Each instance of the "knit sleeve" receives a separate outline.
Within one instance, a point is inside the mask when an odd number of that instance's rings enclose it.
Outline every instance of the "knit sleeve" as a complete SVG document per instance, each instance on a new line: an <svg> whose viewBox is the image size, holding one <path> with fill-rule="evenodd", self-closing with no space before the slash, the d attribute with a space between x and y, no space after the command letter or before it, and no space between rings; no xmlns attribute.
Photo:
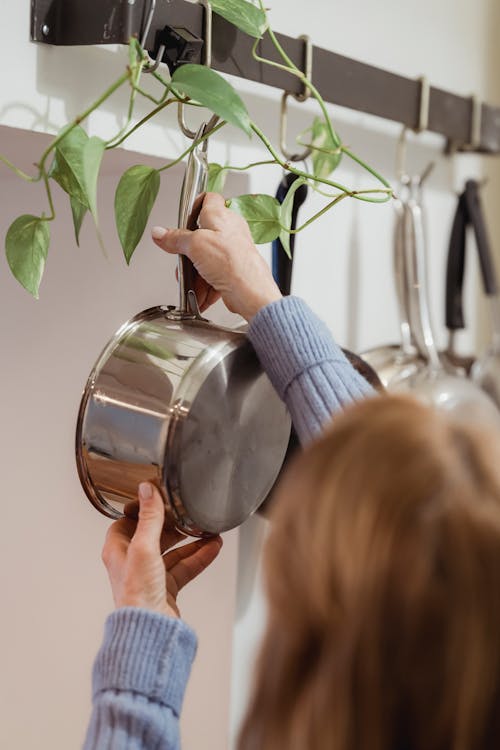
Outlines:
<svg viewBox="0 0 500 750"><path fill-rule="evenodd" d="M333 414L354 401L374 394L374 390L352 366L334 340L326 325L316 316L304 301L296 297L290 296L272 303L261 309L251 322L248 331L248 336L254 347L263 367L280 396L285 402L290 412L295 428L302 443L310 441L331 419Z"/></svg>
<svg viewBox="0 0 500 750"><path fill-rule="evenodd" d="M104 640L96 658L93 670L93 708L83 750L180 750L179 717L185 690L196 648L196 636L190 628L180 620L138 608L117 609L106 621Z"/></svg>

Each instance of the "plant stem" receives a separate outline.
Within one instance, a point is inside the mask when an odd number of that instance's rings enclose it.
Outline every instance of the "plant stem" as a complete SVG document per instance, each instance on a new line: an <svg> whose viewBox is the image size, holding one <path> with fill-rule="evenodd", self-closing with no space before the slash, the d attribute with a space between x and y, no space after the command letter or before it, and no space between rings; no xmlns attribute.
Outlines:
<svg viewBox="0 0 500 750"><path fill-rule="evenodd" d="M303 224L299 227L294 230L289 230L283 227L281 227L290 234L296 234L300 232L306 228L316 220L331 209L335 205L350 195L349 193L343 193L338 195L322 209L316 213L311 217Z"/></svg>
<svg viewBox="0 0 500 750"><path fill-rule="evenodd" d="M118 142L114 142L114 139L106 144L106 149L110 149L118 147L122 143L132 134L149 120L153 118L157 113L171 104L178 101L177 99L169 99L162 103L134 125L129 131L119 138Z"/></svg>
<svg viewBox="0 0 500 750"><path fill-rule="evenodd" d="M104 94L100 97L82 113L75 118L52 142L43 153L37 166L39 167L39 174L38 179L42 179L42 173L45 167L45 163L49 155L62 140L67 135L82 122L117 90L130 78L130 70L128 70L108 88Z"/></svg>
<svg viewBox="0 0 500 750"><path fill-rule="evenodd" d="M388 188L392 190L391 186L381 175L368 165L361 159L353 153L347 148L341 145L341 151L361 166L367 171L371 174L379 181Z"/></svg>
<svg viewBox="0 0 500 750"><path fill-rule="evenodd" d="M220 129L227 124L224 120L217 125L209 132L204 134L201 138L193 142L190 147L183 152L179 157L165 165L157 170L158 172L162 172L174 166L180 162L188 155L200 144Z"/></svg>
<svg viewBox="0 0 500 750"><path fill-rule="evenodd" d="M231 171L245 171L254 167L266 165L275 165L277 164L276 160L266 160L254 162L249 164L245 166L239 166L227 165L221 168L224 170Z"/></svg>
<svg viewBox="0 0 500 750"><path fill-rule="evenodd" d="M323 178L311 176L310 174L294 167L288 162L282 160L268 139L255 123L251 122L251 128L267 148L278 164L288 171L290 171L299 176L304 177L308 180L314 179L316 181L334 188L359 200L376 203L387 202L392 197L393 193L392 188L382 190L377 189L362 191L352 191L339 183ZM363 197L372 193L380 193L381 191L386 196L382 199Z"/></svg>
<svg viewBox="0 0 500 750"><path fill-rule="evenodd" d="M37 181L37 178L29 175L18 168L9 160L5 156L0 155L0 161L11 170L18 176L24 180L29 182L33 182Z"/></svg>
<svg viewBox="0 0 500 750"><path fill-rule="evenodd" d="M44 220L49 221L53 221L55 218L55 210L53 201L52 194L47 173L44 168L42 172L42 177L45 187L46 191L51 214L49 217L44 217Z"/></svg>
<svg viewBox="0 0 500 750"><path fill-rule="evenodd" d="M331 120L327 111L325 102L319 92L313 84L302 71L298 68L287 54L279 42L274 32L268 23L267 31L275 48L288 67L288 72L298 77L306 88L311 92L321 108L331 139L335 146L340 146L341 142L332 125ZM262 0L259 0L259 4L262 11L267 14Z"/></svg>

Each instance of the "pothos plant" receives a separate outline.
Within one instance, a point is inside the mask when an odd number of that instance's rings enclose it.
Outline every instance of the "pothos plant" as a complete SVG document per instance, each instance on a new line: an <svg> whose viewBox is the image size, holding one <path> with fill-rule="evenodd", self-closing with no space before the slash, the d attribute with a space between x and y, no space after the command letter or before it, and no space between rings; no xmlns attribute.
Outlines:
<svg viewBox="0 0 500 750"><path fill-rule="evenodd" d="M282 205L274 196L263 194L243 195L226 200L226 204L248 221L254 241L258 244L267 243L279 237L288 254L290 232L299 232L347 197L375 203L387 202L392 196L392 189L386 180L343 144L332 123L322 96L313 84L288 56L271 29L262 0L209 0L213 11L253 38L252 56L260 63L277 67L297 77L317 102L319 114L299 142L311 148L312 171L307 171L282 158L267 136L251 118L241 97L226 79L211 69L201 65L184 64L170 76L150 69L158 88L156 96L141 85L141 78L151 65L150 58L136 38L130 39L128 65L124 73L89 107L60 131L41 155L33 175L23 172L2 155L0 160L24 180L44 184L49 211L40 216L25 214L17 218L8 229L5 242L7 259L12 273L27 291L37 298L50 243L50 223L56 219L52 190L55 182L69 197L77 245L84 217L90 212L98 231L97 198L98 177L104 153L123 144L129 136L154 118L160 117L165 109L180 102L195 107L204 106L220 118L218 123L198 141L192 142L178 157L159 168L137 165L127 170L120 179L115 196L115 216L118 235L128 264L144 232L159 190L162 174L181 161L204 139L226 127L235 127L259 139L267 158L246 165L210 164L208 190L222 192L227 172L248 170L272 164L295 174L297 178ZM130 93L125 125L109 140L87 135L81 124L123 85L129 87ZM325 198L325 206L294 231L290 229L294 191L304 183ZM353 160L376 179L378 186L354 191L331 178L343 157ZM262 58L258 53L259 42L265 34L269 35L281 62ZM151 105L150 111L138 121L133 118L137 97L145 98Z"/></svg>

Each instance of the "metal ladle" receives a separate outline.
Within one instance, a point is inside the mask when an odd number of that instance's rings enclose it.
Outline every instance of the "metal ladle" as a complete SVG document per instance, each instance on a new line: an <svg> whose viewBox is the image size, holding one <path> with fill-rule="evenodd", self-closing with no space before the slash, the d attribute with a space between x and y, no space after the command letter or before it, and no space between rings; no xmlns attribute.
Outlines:
<svg viewBox="0 0 500 750"><path fill-rule="evenodd" d="M402 378L406 378L422 370L425 366L425 362L414 343L410 326L408 309L409 299L409 284L405 243L404 218L404 203L400 197L395 203L396 216L395 220L393 246L393 269L398 313L400 332L400 343L376 347L362 352L360 356L375 370L384 386L389 390ZM401 179L401 190L404 186L404 177Z"/></svg>
<svg viewBox="0 0 500 750"><path fill-rule="evenodd" d="M436 344L431 322L428 297L424 224L421 203L422 178L420 176L409 179L409 199L404 205L404 217L405 245L407 253L407 266L411 282L410 286L409 315L411 329L420 352L427 362L425 369L406 378L401 378L393 390L409 391L420 400L465 421L473 421L500 429L500 415L491 398L473 383L464 377L448 374L442 365Z"/></svg>

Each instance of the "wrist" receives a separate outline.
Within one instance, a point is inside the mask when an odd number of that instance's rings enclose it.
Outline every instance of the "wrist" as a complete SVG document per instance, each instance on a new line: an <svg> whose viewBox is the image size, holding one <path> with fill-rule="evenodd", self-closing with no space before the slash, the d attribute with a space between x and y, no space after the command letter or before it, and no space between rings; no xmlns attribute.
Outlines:
<svg viewBox="0 0 500 750"><path fill-rule="evenodd" d="M241 313L248 323L266 306L283 298L282 295L277 286L276 287L265 292L254 293L248 300L244 310Z"/></svg>

